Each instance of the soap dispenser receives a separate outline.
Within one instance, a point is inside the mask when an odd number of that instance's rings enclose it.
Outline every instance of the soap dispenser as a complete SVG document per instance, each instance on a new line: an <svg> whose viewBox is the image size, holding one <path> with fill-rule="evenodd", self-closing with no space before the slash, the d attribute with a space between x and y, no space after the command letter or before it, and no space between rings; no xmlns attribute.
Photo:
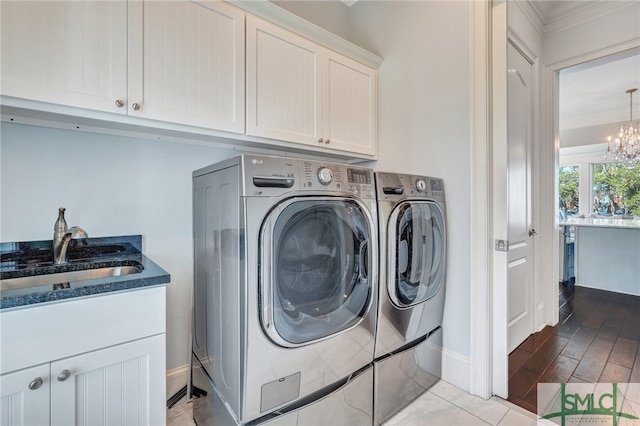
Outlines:
<svg viewBox="0 0 640 426"><path fill-rule="evenodd" d="M64 207L60 207L58 217L54 225L54 231L53 238L54 244L61 241L68 230L68 227L64 215L66 209Z"/></svg>
<svg viewBox="0 0 640 426"><path fill-rule="evenodd" d="M68 231L68 227L64 216L65 208L60 206L58 217L54 225L53 242L52 240L53 252L53 264L65 263L66 259L66 252L63 256L63 240ZM64 251L66 251L66 247Z"/></svg>

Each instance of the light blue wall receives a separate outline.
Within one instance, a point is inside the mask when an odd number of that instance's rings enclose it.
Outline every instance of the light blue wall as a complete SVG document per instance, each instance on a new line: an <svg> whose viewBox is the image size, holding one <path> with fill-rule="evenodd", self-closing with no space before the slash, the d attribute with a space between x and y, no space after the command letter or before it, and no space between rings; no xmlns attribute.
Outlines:
<svg viewBox="0 0 640 426"><path fill-rule="evenodd" d="M1 195L0 241L42 240L51 238L58 207L67 207L66 219L69 226L78 225L87 231L90 237L135 234L142 234L144 253L171 274L172 282L167 288L167 370L186 365L188 361L188 334L192 277L192 225L191 174L193 170L235 155L236 151L181 144L3 123L0 132L0 167Z"/></svg>
<svg viewBox="0 0 640 426"><path fill-rule="evenodd" d="M3 123L1 133L1 199L0 240L50 239L58 206L67 207L67 223L84 227L91 236L143 233L146 254L172 274L172 283L168 288L168 316L167 369L187 365L190 289L192 278L191 215L191 170L237 154L233 151L207 147ZM468 380L469 333L470 191L470 138L469 3L463 2L360 1L350 8L335 4L330 8L345 14L335 18L335 32L385 58L379 72L379 162L370 164L386 171L402 171L444 178L447 200L448 269L444 348L467 369L462 375ZM450 380L462 387L469 386L457 379Z"/></svg>

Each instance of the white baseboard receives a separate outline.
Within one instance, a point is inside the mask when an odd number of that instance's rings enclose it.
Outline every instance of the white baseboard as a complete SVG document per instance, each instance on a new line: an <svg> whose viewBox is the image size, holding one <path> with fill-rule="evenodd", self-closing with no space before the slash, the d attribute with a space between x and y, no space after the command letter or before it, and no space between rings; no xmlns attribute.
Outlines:
<svg viewBox="0 0 640 426"><path fill-rule="evenodd" d="M469 358L443 348L442 353L443 354L442 361L442 380L454 385L468 393L470 389L470 362Z"/></svg>
<svg viewBox="0 0 640 426"><path fill-rule="evenodd" d="M187 383L189 371L189 365L185 365L166 371L166 379L167 399L171 398L174 395L184 387Z"/></svg>

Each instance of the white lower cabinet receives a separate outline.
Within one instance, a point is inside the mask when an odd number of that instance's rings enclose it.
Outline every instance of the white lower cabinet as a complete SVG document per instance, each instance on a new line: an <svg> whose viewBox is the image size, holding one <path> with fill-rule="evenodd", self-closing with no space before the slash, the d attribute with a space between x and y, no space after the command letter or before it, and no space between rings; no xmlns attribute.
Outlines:
<svg viewBox="0 0 640 426"><path fill-rule="evenodd" d="M118 424L157 425L165 423L164 378L164 350L165 342L164 335L159 335L103 349L6 374L0 377L0 388L2 392L0 425L107 425Z"/></svg>
<svg viewBox="0 0 640 426"><path fill-rule="evenodd" d="M164 285L141 290L118 292L113 294L60 302L0 312L0 426L24 425L32 426L41 425L163 425L166 420L166 298Z"/></svg>
<svg viewBox="0 0 640 426"><path fill-rule="evenodd" d="M163 334L57 361L51 363L51 425L95 425L99 424L112 425L117 424L156 425L165 424L165 340Z"/></svg>
<svg viewBox="0 0 640 426"><path fill-rule="evenodd" d="M44 364L0 375L0 424L9 426L18 425L40 426L49 424L49 398L50 394L49 387L49 364Z"/></svg>

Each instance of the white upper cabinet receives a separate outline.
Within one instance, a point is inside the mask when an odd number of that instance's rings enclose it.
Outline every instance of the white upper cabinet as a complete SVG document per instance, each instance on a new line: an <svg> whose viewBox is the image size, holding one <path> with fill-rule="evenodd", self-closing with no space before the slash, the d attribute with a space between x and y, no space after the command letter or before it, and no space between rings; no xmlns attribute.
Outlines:
<svg viewBox="0 0 640 426"><path fill-rule="evenodd" d="M247 134L252 135L307 144L315 144L322 135L322 86L320 77L321 47L288 31L260 19L247 16Z"/></svg>
<svg viewBox="0 0 640 426"><path fill-rule="evenodd" d="M323 47L280 27L255 17L247 16L247 134L272 139L288 141L375 156L376 148L376 70Z"/></svg>
<svg viewBox="0 0 640 426"><path fill-rule="evenodd" d="M126 113L123 109L116 107L116 99L126 99L127 75L127 3L119 1L2 1L1 6L1 91L2 95L57 104L118 113Z"/></svg>
<svg viewBox="0 0 640 426"><path fill-rule="evenodd" d="M244 12L219 1L150 1L129 1L129 86L128 101L129 115L238 133L244 133L245 88L244 75Z"/></svg>
<svg viewBox="0 0 640 426"><path fill-rule="evenodd" d="M291 151L350 158L375 158L377 154L377 71L381 58L268 2L236 2L232 5L220 0L139 0L117 1L89 0L58 0L54 1L0 1L1 36L0 93L3 121L119 134L123 131L161 138L212 142L272 150L280 154Z"/></svg>
<svg viewBox="0 0 640 426"><path fill-rule="evenodd" d="M377 150L377 87L376 70L327 49L324 64L325 86L323 91L324 97L324 115L323 138L328 147L367 154L375 154Z"/></svg>
<svg viewBox="0 0 640 426"><path fill-rule="evenodd" d="M118 1L94 1L2 2L2 95L25 99L96 110L239 133L244 133L244 11L218 1L149 1L133 0L128 2Z"/></svg>

